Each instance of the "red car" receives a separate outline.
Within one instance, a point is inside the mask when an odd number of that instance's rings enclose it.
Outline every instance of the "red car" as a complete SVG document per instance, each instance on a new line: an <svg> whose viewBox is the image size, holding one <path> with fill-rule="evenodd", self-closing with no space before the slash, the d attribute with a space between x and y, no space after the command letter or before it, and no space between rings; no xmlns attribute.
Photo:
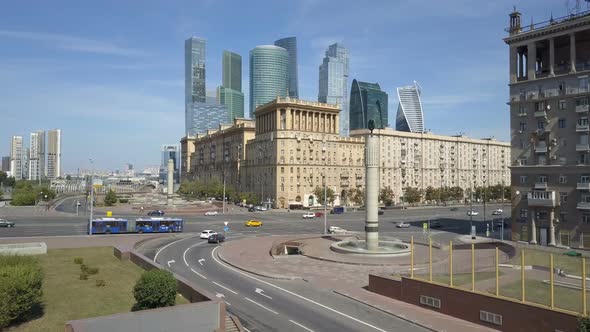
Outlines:
<svg viewBox="0 0 590 332"><path fill-rule="evenodd" d="M315 212L315 217L322 217L325 215L321 212Z"/></svg>

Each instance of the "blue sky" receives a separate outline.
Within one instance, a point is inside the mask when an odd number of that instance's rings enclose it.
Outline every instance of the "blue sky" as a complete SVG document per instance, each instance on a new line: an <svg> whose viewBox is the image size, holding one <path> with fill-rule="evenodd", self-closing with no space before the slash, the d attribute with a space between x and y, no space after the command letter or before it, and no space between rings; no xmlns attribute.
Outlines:
<svg viewBox="0 0 590 332"><path fill-rule="evenodd" d="M135 163L136 168L159 164L161 144L177 143L184 132L184 74L183 41L192 35L207 39L207 91L221 84L221 54L225 48L243 56L243 89L248 96L248 51L259 44L271 44L278 38L293 36L298 38L299 84L300 98L317 101L318 67L329 44L341 41L350 51L351 78L378 83L389 95L389 110L397 109L396 87L410 84L414 79L422 85L426 128L441 134L465 133L470 136L509 140L508 86L508 50L502 40L513 4L523 13L523 22L547 20L552 12L555 17L565 15L567 11L564 1L546 0L444 0L325 1L315 0L287 1L225 1L221 0L189 1L58 1L21 1L3 2L0 17L0 155L8 155L11 135L25 135L37 129L62 128L62 162L66 171L88 168L88 158L92 157L99 169L122 169L125 162Z"/></svg>

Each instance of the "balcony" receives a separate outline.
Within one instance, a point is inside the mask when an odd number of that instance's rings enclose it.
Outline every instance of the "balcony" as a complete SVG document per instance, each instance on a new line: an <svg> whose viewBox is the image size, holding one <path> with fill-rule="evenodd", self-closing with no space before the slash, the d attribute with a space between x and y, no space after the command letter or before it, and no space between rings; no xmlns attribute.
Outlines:
<svg viewBox="0 0 590 332"><path fill-rule="evenodd" d="M534 189L539 190L545 190L549 187L548 186L546 182L536 182L534 186Z"/></svg>
<svg viewBox="0 0 590 332"><path fill-rule="evenodd" d="M534 117L542 117L546 118L547 116L547 114L545 110L541 110L543 111L538 111L534 112Z"/></svg>
<svg viewBox="0 0 590 332"><path fill-rule="evenodd" d="M588 124L577 124L576 127L576 132L586 132L590 131L590 125Z"/></svg>
<svg viewBox="0 0 590 332"><path fill-rule="evenodd" d="M590 144L576 144L576 151L579 152L589 152L590 150Z"/></svg>
<svg viewBox="0 0 590 332"><path fill-rule="evenodd" d="M575 113L585 113L589 112L589 105L576 105L575 111L577 112Z"/></svg>
<svg viewBox="0 0 590 332"><path fill-rule="evenodd" d="M544 128L541 129L538 129L534 130L534 133L540 136L541 135L545 134L545 133L549 131Z"/></svg>
<svg viewBox="0 0 590 332"><path fill-rule="evenodd" d="M555 191L530 191L527 195L528 206L549 207L553 207L557 206L557 203Z"/></svg>
<svg viewBox="0 0 590 332"><path fill-rule="evenodd" d="M590 210L590 202L578 202L577 207L577 209L582 210Z"/></svg>
<svg viewBox="0 0 590 332"><path fill-rule="evenodd" d="M535 147L535 153L546 153L548 152L548 148L546 144L540 144Z"/></svg>
<svg viewBox="0 0 590 332"><path fill-rule="evenodd" d="M583 190L590 191L590 182L578 182L577 185L576 189L579 190Z"/></svg>
<svg viewBox="0 0 590 332"><path fill-rule="evenodd" d="M527 113L526 111L524 112L518 112L517 116L518 115L520 117L527 117Z"/></svg>

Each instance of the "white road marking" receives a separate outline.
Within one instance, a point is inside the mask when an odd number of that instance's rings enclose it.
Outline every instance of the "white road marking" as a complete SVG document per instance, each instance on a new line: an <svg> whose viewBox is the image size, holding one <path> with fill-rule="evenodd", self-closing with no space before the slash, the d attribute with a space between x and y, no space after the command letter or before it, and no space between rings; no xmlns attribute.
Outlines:
<svg viewBox="0 0 590 332"><path fill-rule="evenodd" d="M288 290L275 285L269 282L259 279L237 269L229 266L219 261L215 256L215 251L220 247L215 247L211 253L212 257L216 262L222 266L235 272L257 281L268 285L289 294L314 304L318 306L340 315L344 317L348 318L363 325L367 326L381 332L387 332L387 331L375 326L356 318L336 310L327 306L305 297Z"/></svg>
<svg viewBox="0 0 590 332"><path fill-rule="evenodd" d="M245 299L265 309L275 314L279 314L277 312L271 309L270 309L267 307L252 300L247 297Z"/></svg>
<svg viewBox="0 0 590 332"><path fill-rule="evenodd" d="M157 258L158 256L163 250L172 245L186 239L180 239L175 241L174 241L170 243L159 249L156 253L154 257L154 262L158 263L157 262Z"/></svg>
<svg viewBox="0 0 590 332"><path fill-rule="evenodd" d="M171 263L175 263L175 260L169 260L167 263L167 264L170 269Z"/></svg>
<svg viewBox="0 0 590 332"><path fill-rule="evenodd" d="M216 297L220 298L224 298L225 296L225 295L220 293L216 293Z"/></svg>
<svg viewBox="0 0 590 332"><path fill-rule="evenodd" d="M202 258L198 260L199 264L202 266L204 261L206 260L203 258Z"/></svg>
<svg viewBox="0 0 590 332"><path fill-rule="evenodd" d="M304 326L303 325L292 320L289 320L289 321L298 326L308 331L313 332L314 332L314 331Z"/></svg>
<svg viewBox="0 0 590 332"><path fill-rule="evenodd" d="M250 330L245 327L244 326L244 330L247 332L252 332Z"/></svg>
<svg viewBox="0 0 590 332"><path fill-rule="evenodd" d="M229 302L225 301L224 302L229 306L231 306L231 304Z"/></svg>
<svg viewBox="0 0 590 332"><path fill-rule="evenodd" d="M256 287L255 292L261 295L270 299L271 299L273 298L265 294L263 294L263 290L259 288L257 288Z"/></svg>
<svg viewBox="0 0 590 332"><path fill-rule="evenodd" d="M194 273L205 279L207 279L206 277L198 272L191 268L190 270Z"/></svg>
<svg viewBox="0 0 590 332"><path fill-rule="evenodd" d="M188 261L187 263L186 255L189 250L198 245L208 242L204 241L195 244L187 248L183 253L183 259L186 266L189 266Z"/></svg>
<svg viewBox="0 0 590 332"><path fill-rule="evenodd" d="M212 281L214 284L222 288L227 290L236 295L238 295L238 293L218 283L214 281Z"/></svg>

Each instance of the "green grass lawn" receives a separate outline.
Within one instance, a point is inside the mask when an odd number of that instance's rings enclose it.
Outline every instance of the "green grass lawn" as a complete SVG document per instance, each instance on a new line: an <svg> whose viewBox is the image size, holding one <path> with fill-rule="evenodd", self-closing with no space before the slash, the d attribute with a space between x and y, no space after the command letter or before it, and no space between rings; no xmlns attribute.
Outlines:
<svg viewBox="0 0 590 332"><path fill-rule="evenodd" d="M558 308L578 312L582 312L581 290L577 290L556 286L554 288L554 305ZM538 280L527 280L525 286L525 301L530 302L549 306L550 302L550 286ZM502 285L500 291L501 295L519 300L521 299L521 282L518 281L507 285ZM590 295L587 299L588 306L590 309Z"/></svg>
<svg viewBox="0 0 590 332"><path fill-rule="evenodd" d="M132 290L136 282L144 270L129 261L121 262L114 256L112 247L64 249L49 250L47 255L38 256L44 273L43 294L44 309L41 317L11 328L11 331L64 331L66 321L100 316L131 311L134 301ZM100 269L98 274L89 276L88 280L79 280L80 266L73 262L74 257L83 257L85 264ZM96 287L95 282L98 278L106 281L106 287ZM183 298L178 295L177 304L189 303Z"/></svg>
<svg viewBox="0 0 590 332"><path fill-rule="evenodd" d="M577 257L572 257L557 253L554 253L554 267L562 269L568 274L581 275L582 269L581 258ZM525 265L534 265L548 267L550 266L550 255L548 252L530 249L525 249ZM521 265L521 249L517 249L517 254L508 262L510 264ZM590 259L586 258L586 272L589 277L590 275Z"/></svg>
<svg viewBox="0 0 590 332"><path fill-rule="evenodd" d="M453 274L453 285L458 287L467 288L471 289L471 273L461 273L459 274ZM486 271L484 272L476 272L475 275L476 283L483 280L486 280L495 278L495 271ZM450 280L449 275L447 274L438 275L434 274L433 277L433 281L436 282L448 285ZM429 276L427 275L416 275L416 279L417 278L424 280L428 280ZM500 271L499 275L501 276L504 274Z"/></svg>

